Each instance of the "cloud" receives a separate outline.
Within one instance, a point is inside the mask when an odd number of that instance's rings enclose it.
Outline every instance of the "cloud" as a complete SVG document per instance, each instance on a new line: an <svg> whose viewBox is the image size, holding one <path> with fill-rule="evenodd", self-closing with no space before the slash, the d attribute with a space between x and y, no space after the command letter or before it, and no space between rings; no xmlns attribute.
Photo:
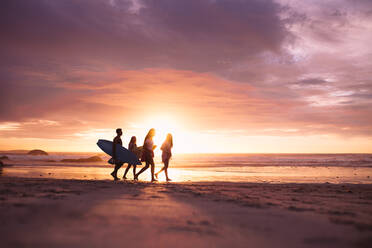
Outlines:
<svg viewBox="0 0 372 248"><path fill-rule="evenodd" d="M0 134L4 137L83 137L90 130L104 130L130 124L131 120L141 119L150 113L155 115L165 111L178 116L190 129L226 131L239 130L239 134L250 135L258 134L279 136L333 134L344 136L372 136L372 112L371 49L369 43L372 37L371 1L302 1L282 0L270 1L252 0L248 1L232 0L175 1L133 0L32 1L8 0L1 2L0 19L1 38L0 85Z"/></svg>
<svg viewBox="0 0 372 248"><path fill-rule="evenodd" d="M140 1L141 8L133 12L133 1L100 1L96 0L74 1L12 1L2 1L1 16L1 28L4 34L0 45L7 50L7 64L15 60L19 63L39 63L43 61L53 60L71 62L85 60L93 60L103 62L117 63L128 68L161 67L170 67L180 69L189 69L201 71L214 71L225 67L232 63L246 59L267 50L279 53L287 33L278 16L280 5L272 1L261 1L257 0L245 1L192 1L188 0L174 1L170 0L158 1L148 0Z"/></svg>

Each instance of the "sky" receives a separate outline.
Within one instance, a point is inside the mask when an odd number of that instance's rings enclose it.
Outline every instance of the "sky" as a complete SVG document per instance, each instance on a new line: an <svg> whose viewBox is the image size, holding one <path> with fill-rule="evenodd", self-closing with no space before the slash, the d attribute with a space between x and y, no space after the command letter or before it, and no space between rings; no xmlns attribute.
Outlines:
<svg viewBox="0 0 372 248"><path fill-rule="evenodd" d="M169 131L174 135L174 153L372 153L372 0L309 0L305 1L283 0L179 0L3 0L0 4L0 150L27 149L39 148L48 151L99 151L96 145L97 139L113 139L116 128L122 127L124 144L128 143L131 136L136 135L140 146L148 130L153 127L157 130L156 142L159 146Z"/></svg>

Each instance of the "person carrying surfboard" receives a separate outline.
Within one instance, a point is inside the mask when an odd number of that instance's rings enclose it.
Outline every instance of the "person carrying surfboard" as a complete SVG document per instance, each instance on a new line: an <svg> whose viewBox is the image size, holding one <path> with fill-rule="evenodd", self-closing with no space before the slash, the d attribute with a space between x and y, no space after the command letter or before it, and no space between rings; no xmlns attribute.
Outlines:
<svg viewBox="0 0 372 248"><path fill-rule="evenodd" d="M158 178L158 174L163 171L165 172L167 182L172 180L168 177L168 170L169 161L172 156L172 154L171 150L173 147L173 139L171 134L169 133L168 132L166 139L163 143L161 147L162 153L162 161L164 164L163 168L155 174L155 177Z"/></svg>
<svg viewBox="0 0 372 248"><path fill-rule="evenodd" d="M130 142L128 146L128 150L132 152L138 157L139 157L139 150L136 143L136 137L134 136L132 136ZM123 176L123 180L127 179L126 176L131 166L133 166L133 174L135 177L136 173L136 165L134 164L128 163L128 165Z"/></svg>
<svg viewBox="0 0 372 248"><path fill-rule="evenodd" d="M121 147L122 146L122 142L121 138L122 134L122 129L118 128L117 127L116 132L117 135L113 140L112 157L114 161L113 161L115 165L114 170L111 174L115 181L120 179L117 177L117 173L120 168L124 163L118 160L117 161L116 152L116 146L118 143Z"/></svg>
<svg viewBox="0 0 372 248"><path fill-rule="evenodd" d="M155 166L153 158L154 157L154 153L153 151L156 147L153 142L153 138L155 135L155 129L153 128L149 130L149 131L145 138L143 146L143 150L142 154L141 161L146 163L144 167L136 174L135 175L134 180L138 180L138 176L150 167L148 166L151 165L151 182L157 181L154 177Z"/></svg>

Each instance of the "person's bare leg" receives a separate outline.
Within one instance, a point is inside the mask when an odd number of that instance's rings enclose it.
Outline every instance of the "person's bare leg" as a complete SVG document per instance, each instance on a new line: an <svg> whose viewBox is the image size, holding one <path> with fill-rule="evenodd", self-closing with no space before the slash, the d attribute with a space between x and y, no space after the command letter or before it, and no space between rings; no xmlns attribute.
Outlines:
<svg viewBox="0 0 372 248"><path fill-rule="evenodd" d="M114 170L110 175L115 179L113 180L117 180L117 172L115 168Z"/></svg>
<svg viewBox="0 0 372 248"><path fill-rule="evenodd" d="M154 162L152 162L151 165L151 179L152 177L151 181L153 182L154 181L158 181L154 178L155 166Z"/></svg>
<svg viewBox="0 0 372 248"><path fill-rule="evenodd" d="M133 165L133 175L135 178L136 172L136 165Z"/></svg>
<svg viewBox="0 0 372 248"><path fill-rule="evenodd" d="M171 180L168 176L168 169L169 161L170 160L164 162L164 169L166 177L167 182L168 181L172 181Z"/></svg>
<svg viewBox="0 0 372 248"><path fill-rule="evenodd" d="M128 164L128 165L123 176L123 179L127 179L126 176L131 166L131 164Z"/></svg>
<svg viewBox="0 0 372 248"><path fill-rule="evenodd" d="M156 174L155 172L155 177L158 178L158 174L159 174L165 169L164 165L161 169L162 170L159 170Z"/></svg>
<svg viewBox="0 0 372 248"><path fill-rule="evenodd" d="M114 178L114 180L118 180L117 173L120 168L123 164L119 163L117 164L115 164L115 166L114 170L111 174Z"/></svg>
<svg viewBox="0 0 372 248"><path fill-rule="evenodd" d="M138 176L142 173L147 169L149 168L149 164L147 161L145 166L146 167L144 167L135 175L134 179L137 180L138 180Z"/></svg>

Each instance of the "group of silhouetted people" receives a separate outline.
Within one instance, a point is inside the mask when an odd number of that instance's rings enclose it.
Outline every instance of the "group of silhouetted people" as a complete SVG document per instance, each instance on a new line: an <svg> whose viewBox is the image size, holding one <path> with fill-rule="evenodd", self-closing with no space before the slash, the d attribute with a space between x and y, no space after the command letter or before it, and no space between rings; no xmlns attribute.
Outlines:
<svg viewBox="0 0 372 248"><path fill-rule="evenodd" d="M169 162L172 156L173 140L172 134L168 133L166 138L161 147L162 153L162 161L164 165L161 170L156 173L155 174L154 152L156 145L154 145L153 138L155 135L155 129L150 129L145 138L143 143L142 150L137 147L136 141L136 137L132 135L130 142L128 146L128 150L135 154L141 162L145 162L145 166L136 174L136 164L129 163L125 171L123 176L123 180L127 179L127 174L130 168L133 167L134 180L138 180L139 175L141 174L151 166L151 182L157 181L158 176L160 172L164 171L166 178L167 182L172 180L168 176L168 170ZM119 127L116 131L117 135L113 141L113 152L112 157L114 165L115 165L114 170L111 174L115 180L120 180L117 176L118 171L124 163L118 160L116 154L116 146L118 143L122 147L122 142L121 137L123 133Z"/></svg>

